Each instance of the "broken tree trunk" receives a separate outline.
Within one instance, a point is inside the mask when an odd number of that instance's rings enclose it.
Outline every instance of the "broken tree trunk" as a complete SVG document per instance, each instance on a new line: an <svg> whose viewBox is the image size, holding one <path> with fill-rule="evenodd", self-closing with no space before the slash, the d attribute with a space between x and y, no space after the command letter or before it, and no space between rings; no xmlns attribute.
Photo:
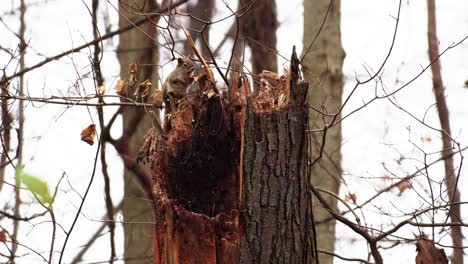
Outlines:
<svg viewBox="0 0 468 264"><path fill-rule="evenodd" d="M263 74L259 95L249 95L245 76L234 80L231 88L231 102L227 102L216 90L212 82L204 77L199 79L200 87L204 87L204 94L191 98L184 98L179 102L178 109L171 118L170 130L164 137L156 139L158 146L150 158L154 176L153 192L155 207L155 263L315 263L314 238L311 199L306 169L308 139L306 135L307 111L305 103L308 84L300 81L297 56L293 52L292 68L279 78L275 73L267 72Z"/></svg>

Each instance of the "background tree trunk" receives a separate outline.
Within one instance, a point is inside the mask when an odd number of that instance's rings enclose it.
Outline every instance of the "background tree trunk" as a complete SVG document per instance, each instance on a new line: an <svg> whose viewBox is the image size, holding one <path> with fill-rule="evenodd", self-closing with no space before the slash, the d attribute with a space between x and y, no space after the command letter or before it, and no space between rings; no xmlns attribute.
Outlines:
<svg viewBox="0 0 468 264"><path fill-rule="evenodd" d="M345 54L341 44L340 19L340 0L333 0L330 7L330 0L309 0L304 2L304 31L303 40L304 44L303 65L304 78L312 83L309 92L309 103L324 112L335 114L341 105L343 89L342 67ZM341 123L327 130L326 142L321 160L311 168L313 185L337 194L339 193L340 180L342 172L341 165ZM335 221L333 220L323 222L329 215L327 211L318 207L314 207L314 214L316 223L317 239L320 249L330 252L334 252L335 236ZM319 113L311 109L309 119L310 129L317 129L324 128L330 121L328 116L323 116ZM322 144L322 133L312 133L313 159L317 156ZM333 257L328 255L320 255L319 259L322 264L333 263ZM331 196L325 196L327 201L336 211L337 207L337 200ZM318 33L328 9L328 14L323 28L309 51L307 50Z"/></svg>
<svg viewBox="0 0 468 264"><path fill-rule="evenodd" d="M189 4L187 8L187 13L194 17L202 20L208 22L212 19L215 9L215 0L198 0L197 4ZM191 34L196 43L198 39L199 46L202 48L200 50L203 57L207 60L211 60L209 53L209 49L203 44L200 33L192 31ZM201 31L205 25L205 23L200 22L194 19L190 19L189 25L189 29L197 31ZM186 43L184 47L185 49L184 51L186 56L190 55L192 52L191 46ZM210 37L210 33L208 28L203 34L204 37L207 43L209 43Z"/></svg>
<svg viewBox="0 0 468 264"><path fill-rule="evenodd" d="M436 11L435 0L428 0L428 34L429 58L432 63L431 66L433 89L438 113L441 126L442 146L441 155L449 157L444 160L445 176L445 181L447 188L447 194L450 205L450 219L452 223L458 223L462 222L460 207L460 194L457 188L458 176L454 168L453 159L453 142L451 135L450 121L448 107L445 98L445 91L442 79L441 70L441 64L438 58L439 54L436 20ZM452 259L453 263L458 264L463 264L464 260L463 247L463 236L461 226L455 225L450 227L452 238L452 242L454 247Z"/></svg>
<svg viewBox="0 0 468 264"><path fill-rule="evenodd" d="M148 190L152 186L143 186L134 174L128 170L124 170L124 195L122 211L124 218L124 253L125 263L153 263L153 224L148 224L154 221L152 201L148 195ZM121 68L120 73L121 79L128 79L129 74L128 71L129 64L136 63L139 65L139 72L138 80L150 79L154 86L157 86L157 75L155 66L158 62L158 48L154 41L144 34L141 30L145 31L149 35L156 38L156 26L149 21L138 28L126 32L120 35L118 53L118 57ZM149 128L151 123L143 108L126 108L123 112L123 129L136 129L128 143L129 151L132 157L137 157L138 148L141 146L145 135ZM131 13L151 12L157 10L156 1L136 0L119 1L119 28L129 24L128 20L135 21L143 17ZM132 128L136 122L137 126Z"/></svg>
<svg viewBox="0 0 468 264"><path fill-rule="evenodd" d="M235 81L231 78L236 78L240 76L243 71L244 55L246 44L246 42L241 25L240 19L237 19L226 34L227 34L226 39L230 39L233 41L232 52L232 59L229 70L226 71L230 73L231 84ZM238 12L242 10L239 9L242 7L242 0L238 0ZM237 34L237 39L235 38Z"/></svg>
<svg viewBox="0 0 468 264"><path fill-rule="evenodd" d="M278 72L277 65L278 64L276 50L277 39L276 32L278 27L276 1L266 0L258 0L248 9L248 12L240 18L240 22L242 34L247 44L250 48L251 52L252 73L258 75L263 70L268 70L274 72ZM250 0L239 0L240 8L246 5L252 4ZM258 90L258 85L254 85L255 92ZM255 77L254 81L258 81Z"/></svg>

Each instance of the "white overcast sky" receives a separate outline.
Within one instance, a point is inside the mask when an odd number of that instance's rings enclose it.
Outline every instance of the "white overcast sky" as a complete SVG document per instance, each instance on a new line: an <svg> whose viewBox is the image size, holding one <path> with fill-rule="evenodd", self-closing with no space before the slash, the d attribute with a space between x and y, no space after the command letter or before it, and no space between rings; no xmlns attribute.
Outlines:
<svg viewBox="0 0 468 264"><path fill-rule="evenodd" d="M387 99L375 102L343 122L343 170L348 189L342 189L341 197L348 192L355 192L361 202L388 183L370 178L381 177L387 173L382 164L403 178L421 165L422 156L415 145L430 153L441 149L440 136L395 107ZM82 128L97 120L96 110L79 107L67 109L62 106L28 104L26 115L25 161L27 170L45 179L54 187L64 171L68 180L62 183L56 204L57 218L63 228L68 229L78 206L87 184L91 174L96 145L91 147L79 140L79 134ZM344 66L345 86L344 96L348 95L355 83L355 77L366 78L366 72L363 66L376 70L390 47L398 6L397 0L342 0L342 40L346 55ZM92 40L92 34L89 13L81 0L50 0L45 4L28 8L26 19L27 25L26 37L31 47L26 58L26 65L32 65L45 58ZM408 1L402 2L402 12L395 46L382 76L384 88L391 91L413 78L428 62L426 1ZM462 43L442 57L443 78L450 112L453 136L463 147L467 145L468 113L468 90L462 86L468 78L468 43ZM77 75L90 73L89 57L90 51L86 49L26 74L26 89L33 96L58 95L76 84ZM468 35L468 1L445 0L437 2L438 33L441 51ZM99 172L67 249L66 260L72 257L99 225L104 209L103 180ZM426 113L427 124L439 127L432 91L430 71L393 97L396 102L420 119ZM302 50L302 0L277 0L280 25L278 32L278 52L289 58L292 44ZM377 228L388 227L393 219L381 217L376 207L382 207L393 213L410 212L421 202L412 190L399 196L394 191L386 194L365 212L367 224ZM31 224L23 223L19 240L45 255L50 242L50 222L44 218ZM344 226L338 225L337 253L347 257L367 258L367 249L361 238ZM113 93L112 87L119 78L119 66L115 53L118 37L106 42L102 66L108 93ZM113 148L108 146L108 156L112 174L112 193L115 204L122 199L122 165ZM415 249L414 242L382 251L384 259L389 263L414 263ZM358 88L344 112L350 112L374 96L374 82ZM107 236L102 236L86 257L86 261L107 261L109 254ZM13 30L19 29L18 17L6 13L19 4L18 0L3 0L0 10L1 19ZM4 26L0 25L0 46L15 48L18 40ZM117 28L118 15L112 6L117 6L115 0L101 2L100 15L108 8L113 29ZM25 192L22 213L27 214L40 211ZM212 37L215 46L231 21L213 28ZM464 191L468 186L466 179L468 171L463 167L459 187L464 201L468 199ZM13 203L11 188L4 186L0 201ZM400 230L397 235L409 238L419 231L412 226ZM442 163L430 169L431 176L438 180L442 178ZM17 263L41 263L37 256L29 253ZM78 86L89 92L94 90L91 79L86 79ZM116 239L119 255L123 248L121 224ZM60 250L64 235L59 227L56 250ZM4 65L9 57L0 52L0 66ZM438 235L442 244L450 245L450 238ZM228 12L220 0L217 12ZM399 164L400 155L414 159ZM432 137L432 142L422 142L420 137ZM162 76L171 70L172 65L163 68ZM13 175L11 169L6 180L13 183ZM21 246L19 254L30 252ZM431 155L428 160L436 160L439 155ZM107 119L113 113L110 109L106 113ZM0 245L0 252L6 253L5 248ZM468 210L463 209L463 216L468 215ZM83 0L90 6L91 0ZM0 225L9 225L7 220ZM335 263L344 263L337 259Z"/></svg>

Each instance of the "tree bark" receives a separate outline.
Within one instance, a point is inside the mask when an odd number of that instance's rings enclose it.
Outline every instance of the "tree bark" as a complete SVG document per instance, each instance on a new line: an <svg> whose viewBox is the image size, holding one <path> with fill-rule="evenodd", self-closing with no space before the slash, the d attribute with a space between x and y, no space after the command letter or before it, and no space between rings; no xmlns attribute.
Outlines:
<svg viewBox="0 0 468 264"><path fill-rule="evenodd" d="M428 34L429 56L431 63L433 90L435 97L438 114L441 126L442 146L441 155L449 157L444 160L445 176L445 180L447 188L448 198L450 205L450 211L449 215L452 223L458 223L462 222L460 207L460 194L457 188L458 179L454 168L453 159L453 144L451 136L450 122L449 113L444 93L444 87L441 72L441 64L439 58L438 40L437 36L436 17L436 8L434 0L428 0ZM452 243L454 247L452 259L453 263L460 264L464 263L463 254L463 236L460 225L453 225L451 228Z"/></svg>
<svg viewBox="0 0 468 264"><path fill-rule="evenodd" d="M302 65L305 79L309 80L313 84L309 92L309 103L317 109L330 114L336 113L341 106L343 89L342 67L345 54L341 44L340 19L340 0L333 0L330 7L330 0L309 0L304 2L304 33L303 38L304 48ZM323 132L312 133L312 142L313 150L312 159L322 155L318 163L311 168L313 185L338 194L342 172L341 163L341 123L327 130L326 142L322 142ZM316 224L317 238L320 243L320 249L329 252L334 252L335 236L335 221L322 221L330 216L327 211L318 207L314 207L314 214L316 222L321 224ZM309 128L314 129L321 129L330 123L331 116L324 116L314 110L310 109ZM323 254L319 256L320 263L333 263L333 256ZM334 210L337 210L337 201L333 196L324 197ZM325 144L323 152L319 154L322 144ZM313 45L309 48L317 34L319 34ZM323 27L319 33L322 23Z"/></svg>
<svg viewBox="0 0 468 264"><path fill-rule="evenodd" d="M247 112L244 134L244 155L242 185L243 190L242 195L244 208L243 215L245 237L241 238L240 253L240 263L314 263L313 244L313 227L311 211L311 198L308 185L308 177L305 169L307 155L306 148L308 139L305 135L307 120L307 112L305 108L305 97L308 85L304 83L291 88L296 90L292 98L294 103L285 111L275 111L263 113L255 113L251 103L247 104Z"/></svg>
<svg viewBox="0 0 468 264"><path fill-rule="evenodd" d="M306 129L308 116L305 102L308 84L299 81L295 70L283 86L290 94L289 103L261 108L259 98L249 96L246 77L239 83L233 78L230 103L218 95L183 99L172 119L173 128L159 143L158 152L152 156L155 184L153 188L156 221L155 244L155 263L315 263L312 206L307 169L307 143ZM212 82L207 82L200 87L210 86Z"/></svg>
<svg viewBox="0 0 468 264"><path fill-rule="evenodd" d="M124 197L122 210L124 218L124 251L125 263L135 264L152 262L153 257L153 225L149 224L154 220L151 198L147 195L150 191L151 186L143 186L134 173L124 170ZM120 73L121 79L128 79L128 70L129 64L134 63L139 64L138 80L142 80L149 79L155 86L157 83L157 75L155 72L155 66L158 62L158 48L154 41L142 32L141 30L156 39L156 26L152 24L151 18L150 21L145 23L138 28L122 33L119 39L118 57L121 68ZM142 145L145 133L149 128L151 123L144 109L140 108L129 107L124 109L123 114L123 131L133 130L133 134L126 144L130 153L133 157L137 157L138 148ZM153 12L156 10L156 1L136 0L126 0L124 1L119 1L119 27L124 27L130 23L126 20L135 21L142 18L134 13Z"/></svg>

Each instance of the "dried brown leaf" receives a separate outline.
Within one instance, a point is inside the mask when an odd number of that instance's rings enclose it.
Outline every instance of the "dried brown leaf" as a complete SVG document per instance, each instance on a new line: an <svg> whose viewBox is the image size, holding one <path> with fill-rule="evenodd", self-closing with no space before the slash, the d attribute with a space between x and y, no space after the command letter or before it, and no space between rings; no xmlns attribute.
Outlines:
<svg viewBox="0 0 468 264"><path fill-rule="evenodd" d="M400 194L404 192L407 189L412 189L412 187L411 183L407 180L403 181L398 184L397 185L398 190L399 188Z"/></svg>
<svg viewBox="0 0 468 264"><path fill-rule="evenodd" d="M428 239L428 236L424 233L420 234L422 235L416 237L417 240L416 245L416 251L418 252L415 259L416 264L423 264L427 263L436 264L448 264L448 259L445 253L444 249L440 249L436 247L434 242Z"/></svg>
<svg viewBox="0 0 468 264"><path fill-rule="evenodd" d="M6 232L4 231L0 231L0 242L5 242L7 238Z"/></svg>
<svg viewBox="0 0 468 264"><path fill-rule="evenodd" d="M163 103L163 95L161 90L154 90L154 91L148 100L148 103L153 105L154 107L158 108L162 107Z"/></svg>
<svg viewBox="0 0 468 264"><path fill-rule="evenodd" d="M421 136L421 141L426 142L431 142L432 141L432 137L430 136L423 136L422 138Z"/></svg>
<svg viewBox="0 0 468 264"><path fill-rule="evenodd" d="M150 88L152 84L150 80L148 79L138 85L138 88L135 90L134 95L135 97L139 98L143 98L149 95Z"/></svg>
<svg viewBox="0 0 468 264"><path fill-rule="evenodd" d="M350 194L346 194L344 199L346 202L350 202L351 200L355 205L357 201L357 197L355 193L348 193Z"/></svg>
<svg viewBox="0 0 468 264"><path fill-rule="evenodd" d="M129 70L130 76L129 81L133 86L136 83L138 71L138 67L137 64L133 63L132 62L129 66Z"/></svg>
<svg viewBox="0 0 468 264"><path fill-rule="evenodd" d="M105 86L103 85L98 86L97 88L99 95L103 95L105 92Z"/></svg>
<svg viewBox="0 0 468 264"><path fill-rule="evenodd" d="M95 124L92 124L82 130L81 135L81 140L82 140L90 145L92 145L94 144L94 140L96 133L96 128Z"/></svg>
<svg viewBox="0 0 468 264"><path fill-rule="evenodd" d="M117 95L125 97L127 96L127 92L128 86L127 81L123 80L118 80L116 86L115 85L116 94L119 94Z"/></svg>

